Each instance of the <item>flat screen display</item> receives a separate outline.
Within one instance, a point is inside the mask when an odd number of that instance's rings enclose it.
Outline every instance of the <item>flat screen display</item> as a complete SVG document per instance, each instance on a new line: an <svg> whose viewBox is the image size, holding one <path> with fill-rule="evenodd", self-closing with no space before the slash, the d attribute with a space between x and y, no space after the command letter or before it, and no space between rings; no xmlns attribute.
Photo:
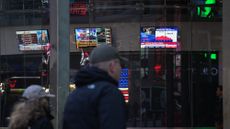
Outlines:
<svg viewBox="0 0 230 129"><path fill-rule="evenodd" d="M176 27L142 27L141 26L140 37L141 48L177 48L177 44L178 30Z"/></svg>
<svg viewBox="0 0 230 129"><path fill-rule="evenodd" d="M49 40L48 30L27 30L25 31L16 31L17 39L18 44L20 52L21 51L30 51L45 50L45 49L48 45L50 43Z"/></svg>
<svg viewBox="0 0 230 129"><path fill-rule="evenodd" d="M96 28L76 28L75 31L75 39L77 47L78 48L91 47L95 47L102 44L107 44L111 45L111 29L109 28L105 28L100 27Z"/></svg>
<svg viewBox="0 0 230 129"><path fill-rule="evenodd" d="M121 92L122 92L123 95L126 103L127 102L129 101L129 97L128 82L128 68L122 68L120 76L119 85L119 87L118 87Z"/></svg>

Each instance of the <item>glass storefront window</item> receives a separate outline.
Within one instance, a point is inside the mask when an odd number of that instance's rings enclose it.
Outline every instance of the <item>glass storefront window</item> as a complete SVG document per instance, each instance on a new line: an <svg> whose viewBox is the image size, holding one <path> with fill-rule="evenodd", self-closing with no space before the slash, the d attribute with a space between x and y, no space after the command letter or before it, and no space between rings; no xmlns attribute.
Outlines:
<svg viewBox="0 0 230 129"><path fill-rule="evenodd" d="M124 64L122 76L120 83L121 89L125 96L126 102L129 109L129 116L127 125L129 128L138 127L214 127L217 120L217 115L222 111L217 109L221 104L216 101L222 97L216 93L219 87L222 87L222 48L221 44L222 40L222 0L116 0L69 0L69 11L70 21L69 39L70 67L70 86L66 86L70 92L77 87L73 85L75 73L87 63L89 55L93 48L102 44L108 44L117 48L121 54L129 59L129 64ZM1 85L0 94L0 126L7 126L11 110L18 97L27 86L35 83L51 89L56 87L50 85L51 81L50 76L55 73L50 72L53 67L50 63L51 51L56 48L50 44L51 38L56 38L51 36L51 20L50 15L51 5L49 0L1 0L0 5L0 80Z"/></svg>

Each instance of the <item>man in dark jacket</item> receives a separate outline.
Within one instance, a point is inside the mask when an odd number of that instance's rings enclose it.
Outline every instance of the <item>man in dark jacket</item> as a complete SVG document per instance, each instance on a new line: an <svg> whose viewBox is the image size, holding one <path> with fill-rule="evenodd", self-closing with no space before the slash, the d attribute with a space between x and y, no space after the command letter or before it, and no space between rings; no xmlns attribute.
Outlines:
<svg viewBox="0 0 230 129"><path fill-rule="evenodd" d="M124 99L121 93L118 89L118 81L120 77L121 67L120 61L122 59L114 48L106 45L101 45L98 47L94 48L90 55L90 62L89 66L82 68L78 73L75 78L76 90L71 93L68 98L65 107L64 114L64 118L63 129L126 129L126 119L127 119Z"/></svg>

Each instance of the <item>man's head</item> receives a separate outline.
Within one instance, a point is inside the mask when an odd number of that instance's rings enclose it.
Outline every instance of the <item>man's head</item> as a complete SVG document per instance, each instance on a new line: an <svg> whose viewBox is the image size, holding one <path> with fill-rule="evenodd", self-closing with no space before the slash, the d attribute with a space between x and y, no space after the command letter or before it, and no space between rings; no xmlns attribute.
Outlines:
<svg viewBox="0 0 230 129"><path fill-rule="evenodd" d="M95 66L107 72L108 72L108 74L116 80L118 81L120 77L121 67L120 61L124 59L121 57L116 49L110 46L106 45L101 45L93 49L91 53L89 58L90 60L90 64L91 66Z"/></svg>

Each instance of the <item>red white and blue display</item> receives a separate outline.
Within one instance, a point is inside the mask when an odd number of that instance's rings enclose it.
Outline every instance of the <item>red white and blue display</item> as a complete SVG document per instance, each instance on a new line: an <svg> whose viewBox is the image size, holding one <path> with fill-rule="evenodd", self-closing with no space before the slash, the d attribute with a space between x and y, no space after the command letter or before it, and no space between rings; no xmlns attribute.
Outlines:
<svg viewBox="0 0 230 129"><path fill-rule="evenodd" d="M128 78L128 68L123 68L121 72L119 83L119 87L118 87L121 91L124 97L126 103L127 102L129 101L128 85L129 85L128 81L129 83Z"/></svg>
<svg viewBox="0 0 230 129"><path fill-rule="evenodd" d="M177 48L177 45L178 31L177 27L141 27L140 37L141 47L142 48Z"/></svg>

